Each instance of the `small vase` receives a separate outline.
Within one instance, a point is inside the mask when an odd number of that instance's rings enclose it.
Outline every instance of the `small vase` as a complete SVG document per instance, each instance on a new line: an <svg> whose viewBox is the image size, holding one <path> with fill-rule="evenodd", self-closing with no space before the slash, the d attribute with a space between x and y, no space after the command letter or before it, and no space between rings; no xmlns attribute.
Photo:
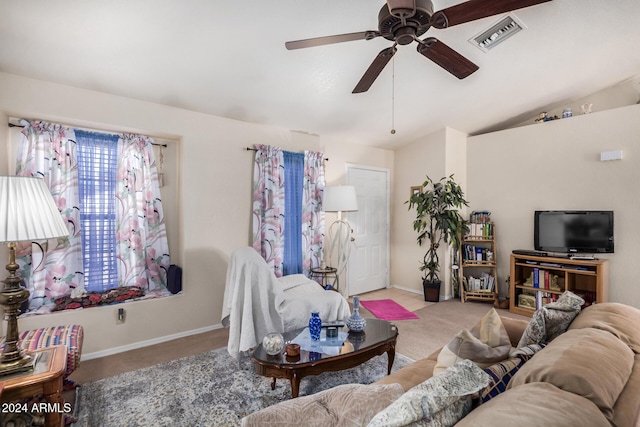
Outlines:
<svg viewBox="0 0 640 427"><path fill-rule="evenodd" d="M319 312L313 311L309 320L309 330L312 341L319 341L320 339L322 324L321 318L319 316Z"/></svg>
<svg viewBox="0 0 640 427"><path fill-rule="evenodd" d="M359 310L359 297L355 296L353 298L353 311L350 317L346 320L346 325L350 331L356 332L360 332L364 330L366 325L366 320L360 315Z"/></svg>

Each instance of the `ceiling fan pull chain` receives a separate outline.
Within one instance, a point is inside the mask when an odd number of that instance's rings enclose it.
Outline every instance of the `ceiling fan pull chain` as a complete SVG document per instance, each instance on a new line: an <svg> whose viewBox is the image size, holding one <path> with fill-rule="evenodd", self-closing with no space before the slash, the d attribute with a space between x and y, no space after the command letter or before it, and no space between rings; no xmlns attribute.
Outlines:
<svg viewBox="0 0 640 427"><path fill-rule="evenodd" d="M393 135L396 133L395 126L395 58L393 58L392 61L392 99L391 114L392 124L390 133Z"/></svg>

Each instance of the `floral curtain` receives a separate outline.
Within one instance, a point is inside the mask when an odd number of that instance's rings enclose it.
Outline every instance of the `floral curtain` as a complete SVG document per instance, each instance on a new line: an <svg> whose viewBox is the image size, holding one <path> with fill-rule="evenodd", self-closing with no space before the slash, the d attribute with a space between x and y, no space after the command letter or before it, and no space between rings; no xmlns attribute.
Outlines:
<svg viewBox="0 0 640 427"><path fill-rule="evenodd" d="M324 213L322 210L322 203L325 184L323 153L306 151L304 159L304 169L302 219L302 235L303 269L305 274L309 275L310 269L319 267L321 261L323 256L324 232Z"/></svg>
<svg viewBox="0 0 640 427"><path fill-rule="evenodd" d="M123 134L118 141L118 168L116 180L116 250L118 261L118 276L119 286L139 286L148 290L166 287L166 274L170 263L168 244L160 193L151 138L133 134Z"/></svg>
<svg viewBox="0 0 640 427"><path fill-rule="evenodd" d="M253 182L252 231L253 248L259 252L273 270L277 277L282 276L283 270L284 242L283 234L284 226L284 204L285 200L284 183L284 158L283 151L277 147L261 145L254 145L257 151L255 157Z"/></svg>
<svg viewBox="0 0 640 427"><path fill-rule="evenodd" d="M25 120L20 122L24 127L21 133L17 161L16 175L43 177L68 227L70 235L68 239L58 239L57 245L50 242L24 243L18 245L17 255L22 275L26 282L31 293L30 310L37 310L51 300L69 294L76 288L82 291L84 283L79 214L79 204L76 148L74 131L61 125L38 121L29 122Z"/></svg>

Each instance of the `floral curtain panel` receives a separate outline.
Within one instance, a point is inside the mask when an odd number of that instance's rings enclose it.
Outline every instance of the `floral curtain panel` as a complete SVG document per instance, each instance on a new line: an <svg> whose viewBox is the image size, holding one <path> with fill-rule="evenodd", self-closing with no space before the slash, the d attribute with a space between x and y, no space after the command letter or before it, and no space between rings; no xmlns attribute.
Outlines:
<svg viewBox="0 0 640 427"><path fill-rule="evenodd" d="M252 224L254 249L259 252L273 270L277 277L282 276L283 270L284 242L283 232L284 228L284 204L285 200L284 183L284 158L283 151L277 147L261 145L256 145L256 153L254 162Z"/></svg>
<svg viewBox="0 0 640 427"><path fill-rule="evenodd" d="M302 234L303 268L305 274L309 277L310 269L319 267L323 258L324 230L325 226L324 221L324 213L322 210L322 203L325 184L324 165L323 153L305 151L303 193Z"/></svg>
<svg viewBox="0 0 640 427"><path fill-rule="evenodd" d="M79 195L78 160L75 130L60 125L39 121L24 121L19 148L16 174L23 176L38 176L44 178L63 217L66 221L70 232L69 240L59 239L57 245L38 242L19 246L18 253L21 270L31 292L30 310L49 312L55 299L68 296L79 297L85 293L82 235L80 213L82 206ZM129 134L118 136L117 152L116 194L114 200L116 216L116 257L118 261L118 283L104 283L103 291L120 286L138 286L148 291L166 289L166 274L170 262L167 238L151 138Z"/></svg>
<svg viewBox="0 0 640 427"><path fill-rule="evenodd" d="M168 243L152 144L153 139L140 135L126 134L121 136L118 142L118 167L116 181L116 234L118 261L118 274L119 286L137 286L151 290L166 287L166 274L170 265Z"/></svg>
<svg viewBox="0 0 640 427"><path fill-rule="evenodd" d="M77 288L82 289L84 280L81 241L77 168L77 157L74 131L61 125L38 121L28 122L23 120L20 124L24 126L21 134L17 162L16 175L42 177L52 193L53 198L65 221L70 232L68 240L59 239L56 246L50 242L19 243L17 254L21 273L31 293L29 309L37 310L53 299L67 295Z"/></svg>

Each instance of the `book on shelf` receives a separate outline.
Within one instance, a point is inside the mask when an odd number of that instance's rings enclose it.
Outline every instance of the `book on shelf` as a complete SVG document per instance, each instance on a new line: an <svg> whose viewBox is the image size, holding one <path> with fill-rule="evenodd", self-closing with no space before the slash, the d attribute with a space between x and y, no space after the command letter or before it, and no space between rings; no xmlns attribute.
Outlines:
<svg viewBox="0 0 640 427"><path fill-rule="evenodd" d="M486 240L491 239L493 235L493 223L480 223L472 222L468 224L469 230L468 234L465 235L465 239L472 240L474 239L481 240L481 239Z"/></svg>
<svg viewBox="0 0 640 427"><path fill-rule="evenodd" d="M494 292L495 286L495 277L487 273L482 273L480 277L476 277L470 276L466 279L466 290L469 292Z"/></svg>
<svg viewBox="0 0 640 427"><path fill-rule="evenodd" d="M488 223L490 222L490 218L491 212L487 211L472 211L469 218L469 222L472 223Z"/></svg>
<svg viewBox="0 0 640 427"><path fill-rule="evenodd" d="M487 262L493 262L494 258L493 255L493 251L489 248L483 247L467 244L462 244L462 261Z"/></svg>

